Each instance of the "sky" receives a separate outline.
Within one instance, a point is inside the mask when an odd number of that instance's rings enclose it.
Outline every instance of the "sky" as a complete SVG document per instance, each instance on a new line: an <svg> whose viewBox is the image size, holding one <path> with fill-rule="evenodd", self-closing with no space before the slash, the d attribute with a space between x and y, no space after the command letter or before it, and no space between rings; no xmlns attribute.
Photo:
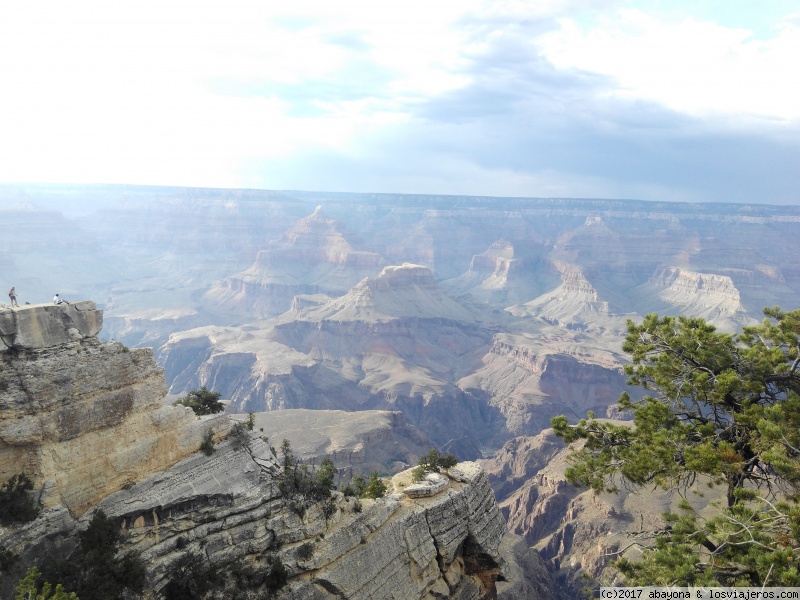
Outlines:
<svg viewBox="0 0 800 600"><path fill-rule="evenodd" d="M31 0L0 3L0 182L109 183L308 190L510 196L621 198L666 201L800 204L800 4L795 0L497 0L270 1Z"/></svg>

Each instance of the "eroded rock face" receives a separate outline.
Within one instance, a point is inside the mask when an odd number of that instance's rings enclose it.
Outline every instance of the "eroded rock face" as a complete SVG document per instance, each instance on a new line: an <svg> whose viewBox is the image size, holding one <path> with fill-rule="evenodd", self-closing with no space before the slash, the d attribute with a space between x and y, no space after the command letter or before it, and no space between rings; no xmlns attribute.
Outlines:
<svg viewBox="0 0 800 600"><path fill-rule="evenodd" d="M119 343L100 343L96 336L102 322L102 312L95 309L93 302L80 302L65 306L28 306L0 313L6 349L0 354L0 482L20 472L26 473L40 490L44 507L62 505L78 516L102 498L124 486L169 466L198 450L203 432L210 427L224 435L228 427L227 419L215 417L200 422L188 408L162 406L167 391L162 372L157 366L149 349L129 350Z"/></svg>
<svg viewBox="0 0 800 600"><path fill-rule="evenodd" d="M150 597L168 581L173 563L187 552L203 553L214 564L236 562L258 569L266 553L279 557L289 572L289 584L277 594L277 598L355 599L374 600L395 598L418 599L437 597L470 600L496 597L495 581L500 577L504 562L498 551L506 530L488 481L478 464L459 463L444 492L413 500L398 492L376 501L362 500L363 511L354 511L354 502L334 493L335 510L326 517L320 504L309 505L302 517L289 508L279 489L277 478L280 468L266 444L256 437L244 445L235 440L221 444L212 458L198 454L153 477L110 496L98 505L112 518L121 522L125 532L126 548L136 548L149 566Z"/></svg>
<svg viewBox="0 0 800 600"><path fill-rule="evenodd" d="M496 585L505 562L498 550L506 527L485 474L476 463L460 463L450 470L451 476L439 475L424 495L412 498L400 492L410 478L409 470L388 485L395 492L382 499L357 502L333 491L331 503L302 500L287 493L280 484L281 468L271 447L258 435L239 431L207 457L197 451L201 433L210 428L225 435L229 430L227 417L214 416L198 420L189 409L161 405L166 386L149 350L130 350L117 343L101 343L84 323L100 323L100 314L61 329L83 331L86 335L23 337L38 340L37 348L12 344L0 356L2 391L0 398L0 479L24 470L34 481L44 510L34 522L0 530L0 545L20 557L17 576L52 548L73 543L76 531L84 527L97 507L123 529L123 552L133 549L141 553L149 573L144 597L153 600L174 571L174 563L189 552L203 555L214 564L256 569L264 568L264 561L280 559L287 569L288 583L275 597L286 599L425 599L437 597L470 600L499 597ZM51 322L50 307L26 322ZM530 588L521 580L513 589Z"/></svg>
<svg viewBox="0 0 800 600"><path fill-rule="evenodd" d="M314 213L300 220L269 248L259 251L253 266L214 284L204 297L206 305L259 317L273 316L288 310L295 295L319 293L337 294L345 291L362 278L379 270L384 261L379 254L354 248L341 231L341 224L324 216L318 207Z"/></svg>
<svg viewBox="0 0 800 600"><path fill-rule="evenodd" d="M567 482L564 472L570 463L568 459L571 450L548 429L533 437L519 437L509 441L493 458L481 462L497 495L500 509L505 518L509 531L524 538L528 546L537 552L564 583L565 590L577 596L587 583L586 576L605 585L623 584L622 576L613 568L613 561L622 555L634 561L640 553L631 543L637 533L656 530L664 526L663 513L675 511L683 495L658 489L631 493L623 488L616 494L595 494L592 490L573 486ZM704 481L685 496L699 514L705 515L720 491L709 489Z"/></svg>

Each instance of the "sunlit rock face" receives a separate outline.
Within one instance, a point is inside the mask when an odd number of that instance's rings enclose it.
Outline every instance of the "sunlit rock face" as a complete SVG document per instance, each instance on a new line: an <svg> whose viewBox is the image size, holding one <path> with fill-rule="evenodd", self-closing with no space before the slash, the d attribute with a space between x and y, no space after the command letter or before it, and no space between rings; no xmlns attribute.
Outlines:
<svg viewBox="0 0 800 600"><path fill-rule="evenodd" d="M483 252L472 257L468 271L457 277L444 281L443 285L453 294L465 294L475 301L486 304L505 306L524 302L538 296L557 284L557 270L544 255L545 245L538 244L513 243L505 239L499 239Z"/></svg>
<svg viewBox="0 0 800 600"><path fill-rule="evenodd" d="M228 430L227 420L218 416L200 422L188 408L162 406L167 387L149 349L130 350L118 343L101 343L96 338L102 324L102 313L89 301L62 305L34 305L0 311L0 332L3 345L0 353L0 480L4 481L20 472L26 473L41 491L41 500L46 507L62 505L78 516L101 498L124 486L152 474L197 451L204 430L215 426L219 436Z"/></svg>
<svg viewBox="0 0 800 600"><path fill-rule="evenodd" d="M100 505L111 517L123 520L129 545L138 549L149 564L154 588L158 589L169 578L171 565L186 551L202 551L216 564L235 561L258 568L267 549L280 558L290 574L288 585L277 594L276 598L343 598L362 599L443 597L475 600L493 597L503 561L498 551L505 528L484 472L474 463L458 464L445 492L412 501L400 492L409 474L390 484L390 495L376 501L362 500L363 510L353 510L354 501L335 494L333 512L325 517L320 506L310 506L302 518L289 508L277 485L278 464L264 443L255 438L248 446L226 443L211 459L199 455L185 460L166 472L109 497Z"/></svg>

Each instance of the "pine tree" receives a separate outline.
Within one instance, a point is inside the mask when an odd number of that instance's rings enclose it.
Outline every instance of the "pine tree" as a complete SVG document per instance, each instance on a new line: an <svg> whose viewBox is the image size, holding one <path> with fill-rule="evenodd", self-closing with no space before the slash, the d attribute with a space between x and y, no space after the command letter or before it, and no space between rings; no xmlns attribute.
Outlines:
<svg viewBox="0 0 800 600"><path fill-rule="evenodd" d="M631 580L642 584L697 583L728 585L800 585L800 571L794 566L800 558L800 488L800 310L787 312L774 308L765 310L766 319L759 325L745 328L739 336L722 333L701 319L648 315L639 326L630 321L623 349L632 358L625 370L630 384L643 387L649 394L636 401L624 392L618 404L633 413L633 427L598 421L591 415L572 426L563 415L552 420L555 433L569 443L585 439L583 447L573 452L566 476L571 483L590 486L597 492L653 486L685 492L701 483L725 486L725 500L714 517L703 520L684 502L680 514L666 514L667 526L637 564L621 560L618 566Z"/></svg>

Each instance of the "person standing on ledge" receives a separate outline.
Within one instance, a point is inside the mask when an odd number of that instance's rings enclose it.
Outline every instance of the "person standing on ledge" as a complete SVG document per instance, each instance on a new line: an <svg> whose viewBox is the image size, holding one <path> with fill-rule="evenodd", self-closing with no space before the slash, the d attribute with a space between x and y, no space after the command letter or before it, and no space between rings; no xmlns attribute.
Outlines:
<svg viewBox="0 0 800 600"><path fill-rule="evenodd" d="M60 294L56 293L53 299L54 304L59 305L63 303L67 304L71 304L65 299L63 299L58 295Z"/></svg>
<svg viewBox="0 0 800 600"><path fill-rule="evenodd" d="M10 298L11 302L11 307L18 306L15 290L15 287L12 287L9 292L8 294Z"/></svg>

